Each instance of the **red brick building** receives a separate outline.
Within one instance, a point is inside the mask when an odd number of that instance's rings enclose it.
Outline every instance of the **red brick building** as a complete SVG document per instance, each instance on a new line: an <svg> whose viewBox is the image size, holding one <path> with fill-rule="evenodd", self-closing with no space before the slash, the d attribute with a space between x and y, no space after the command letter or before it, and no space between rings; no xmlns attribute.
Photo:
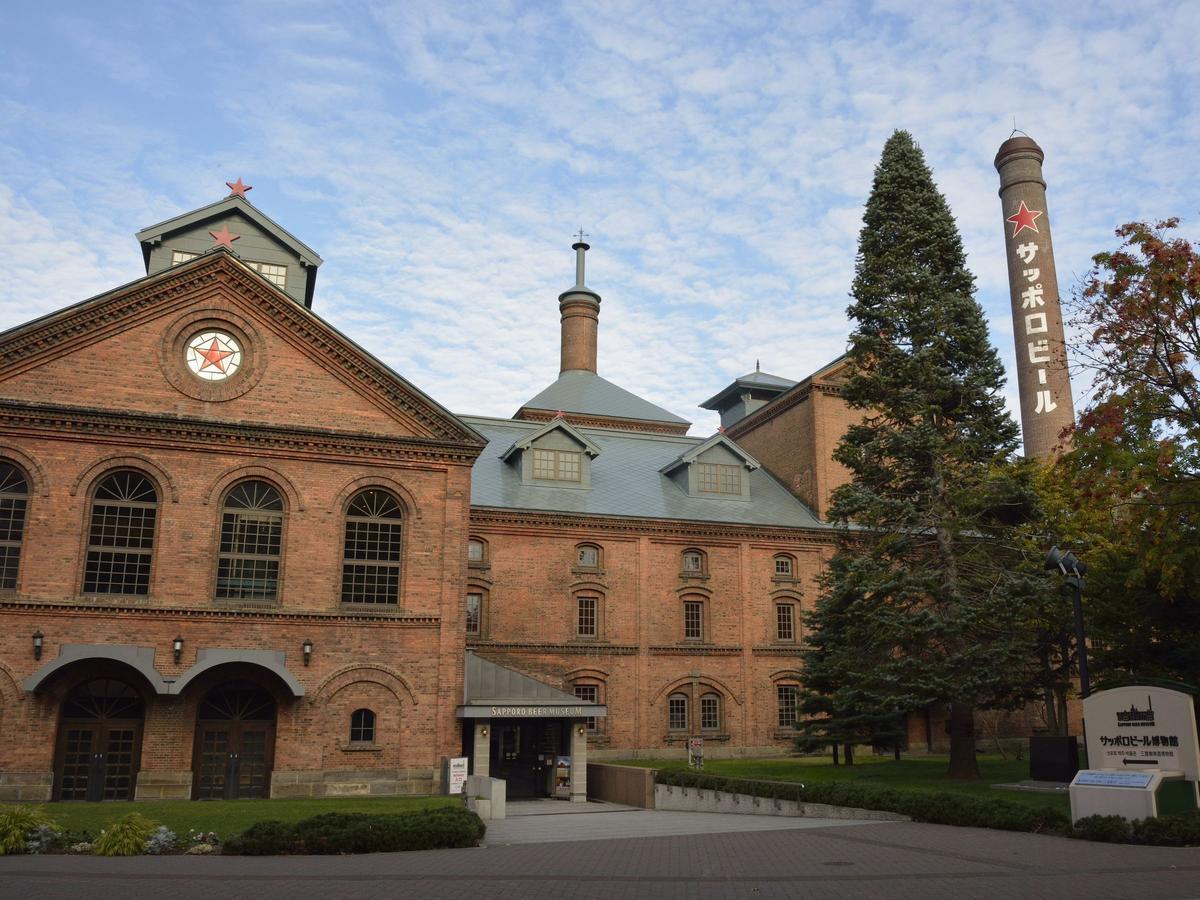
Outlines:
<svg viewBox="0 0 1200 900"><path fill-rule="evenodd" d="M688 423L595 373L599 296L584 284L584 244L577 244L576 285L561 295L562 367L559 378L509 419L455 416L311 312L319 256L236 193L230 198L140 232L147 277L0 334L0 801L424 793L440 788L442 758L467 755L475 772L507 778L511 795L582 794L585 757L680 753L698 736L712 755L786 750L803 638L800 612L810 605L833 539L820 517L841 477L829 454L851 415L837 395L837 363L798 383L755 371L705 404L722 413L722 433L689 438ZM569 790L555 784L553 768L563 755L575 760Z"/></svg>

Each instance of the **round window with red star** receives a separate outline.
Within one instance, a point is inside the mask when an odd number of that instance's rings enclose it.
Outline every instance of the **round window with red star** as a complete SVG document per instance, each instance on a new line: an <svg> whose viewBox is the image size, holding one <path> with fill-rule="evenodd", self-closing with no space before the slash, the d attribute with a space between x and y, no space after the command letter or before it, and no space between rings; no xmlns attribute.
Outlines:
<svg viewBox="0 0 1200 900"><path fill-rule="evenodd" d="M191 337L186 344L186 363L191 373L201 379L212 382L225 380L237 372L242 362L242 349L237 340L229 334L221 331L206 330Z"/></svg>

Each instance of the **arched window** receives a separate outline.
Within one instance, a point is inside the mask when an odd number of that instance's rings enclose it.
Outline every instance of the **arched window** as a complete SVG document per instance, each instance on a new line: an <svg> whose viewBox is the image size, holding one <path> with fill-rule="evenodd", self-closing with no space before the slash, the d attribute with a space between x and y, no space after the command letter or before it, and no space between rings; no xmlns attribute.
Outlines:
<svg viewBox="0 0 1200 900"><path fill-rule="evenodd" d="M100 481L95 491L91 508L83 588L84 593L136 595L148 595L158 501L157 492L150 480L139 471L121 470L108 475Z"/></svg>
<svg viewBox="0 0 1200 900"><path fill-rule="evenodd" d="M487 542L480 538L473 537L468 540L468 564L473 567L484 567L488 565L489 560Z"/></svg>
<svg viewBox="0 0 1200 900"><path fill-rule="evenodd" d="M20 553L26 516L29 490L28 481L23 471L8 461L0 460L0 589L12 590L16 588Z"/></svg>
<svg viewBox="0 0 1200 900"><path fill-rule="evenodd" d="M702 695L700 699L700 726L702 731L708 731L712 732L719 731L721 726L721 698L719 694L711 692Z"/></svg>
<svg viewBox="0 0 1200 900"><path fill-rule="evenodd" d="M689 713L689 697L683 693L673 693L668 698L668 730L673 731L686 731L690 730Z"/></svg>
<svg viewBox="0 0 1200 900"><path fill-rule="evenodd" d="M790 578L795 576L795 560L791 555L785 554L779 554L774 557L774 576L782 578Z"/></svg>
<svg viewBox="0 0 1200 900"><path fill-rule="evenodd" d="M681 565L682 574L687 575L700 575L707 573L707 562L706 555L703 551L696 549L689 549L682 552Z"/></svg>
<svg viewBox="0 0 1200 900"><path fill-rule="evenodd" d="M375 739L375 729L376 717L374 712L365 708L354 710L351 716L350 725L350 734L349 739L351 743L373 743Z"/></svg>
<svg viewBox="0 0 1200 900"><path fill-rule="evenodd" d="M776 642L788 643L795 642L797 638L796 606L794 602L788 601L778 601L775 605L775 638Z"/></svg>
<svg viewBox="0 0 1200 900"><path fill-rule="evenodd" d="M590 543L583 543L576 546L576 567L580 569L597 570L601 567L602 561L602 553L601 549L598 545Z"/></svg>
<svg viewBox="0 0 1200 900"><path fill-rule="evenodd" d="M347 510L341 599L343 603L380 604L398 605L400 589L402 510L398 501L391 493L381 489L369 488L354 495Z"/></svg>
<svg viewBox="0 0 1200 900"><path fill-rule="evenodd" d="M777 723L779 728L790 728L795 727L798 717L799 683L783 681L776 684Z"/></svg>
<svg viewBox="0 0 1200 900"><path fill-rule="evenodd" d="M277 601L284 507L281 495L275 487L264 481L252 480L239 483L226 493L223 504L216 590L217 599Z"/></svg>
<svg viewBox="0 0 1200 900"><path fill-rule="evenodd" d="M485 629L486 599L486 591L476 585L469 585L466 596L465 629L467 636L471 638L480 638L484 635Z"/></svg>
<svg viewBox="0 0 1200 900"><path fill-rule="evenodd" d="M574 696L585 703L596 704L600 703L600 685L590 682L586 683L577 683L573 685ZM598 730L598 721L596 717L588 717L585 721L585 727L589 734L596 734Z"/></svg>

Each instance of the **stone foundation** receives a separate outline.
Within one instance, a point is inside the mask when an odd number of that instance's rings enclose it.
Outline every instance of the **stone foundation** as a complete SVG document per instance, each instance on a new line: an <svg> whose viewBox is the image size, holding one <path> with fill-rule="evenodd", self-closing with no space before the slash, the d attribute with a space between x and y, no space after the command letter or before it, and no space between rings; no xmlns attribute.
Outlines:
<svg viewBox="0 0 1200 900"><path fill-rule="evenodd" d="M659 784L655 786L655 808L661 810L697 812L732 813L736 814L877 821L911 821L909 817L892 812L843 807L781 799L756 797L751 795Z"/></svg>
<svg viewBox="0 0 1200 900"><path fill-rule="evenodd" d="M310 770L273 771L270 797L275 798L300 797L409 796L438 794L441 790L440 773L430 768L408 769Z"/></svg>
<svg viewBox="0 0 1200 900"><path fill-rule="evenodd" d="M193 773L189 770L184 771L152 772L142 771L138 773L134 800L173 800L190 799L192 787Z"/></svg>
<svg viewBox="0 0 1200 900"><path fill-rule="evenodd" d="M52 798L54 776L52 772L0 772L0 802L35 803L49 802Z"/></svg>

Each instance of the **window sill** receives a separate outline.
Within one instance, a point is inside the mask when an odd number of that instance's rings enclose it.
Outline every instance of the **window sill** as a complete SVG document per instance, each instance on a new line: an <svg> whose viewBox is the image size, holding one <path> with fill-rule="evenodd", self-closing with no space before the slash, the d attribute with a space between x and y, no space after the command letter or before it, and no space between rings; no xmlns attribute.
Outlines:
<svg viewBox="0 0 1200 900"><path fill-rule="evenodd" d="M794 575L777 575L772 576L772 582L776 584L796 584L800 583L801 579Z"/></svg>
<svg viewBox="0 0 1200 900"><path fill-rule="evenodd" d="M382 753L383 748L372 742L351 742L340 746L339 748L342 752L351 753L361 752L376 753Z"/></svg>
<svg viewBox="0 0 1200 900"><path fill-rule="evenodd" d="M684 581L706 581L711 578L710 574L704 572L686 571L681 571L679 574L680 579Z"/></svg>
<svg viewBox="0 0 1200 900"><path fill-rule="evenodd" d="M247 599L225 598L213 598L214 605L223 608L246 609L274 609L283 606L279 600L263 600Z"/></svg>
<svg viewBox="0 0 1200 900"><path fill-rule="evenodd" d="M797 733L795 729L791 727L784 728L778 728L772 733L772 737L777 740L792 739L796 737Z"/></svg>
<svg viewBox="0 0 1200 900"><path fill-rule="evenodd" d="M338 608L344 611L356 613L374 612L380 614L400 614L400 607L398 603L355 603L341 602Z"/></svg>
<svg viewBox="0 0 1200 900"><path fill-rule="evenodd" d="M591 567L575 566L570 570L573 575L589 576L593 579L601 579L607 574L604 569L597 567Z"/></svg>
<svg viewBox="0 0 1200 900"><path fill-rule="evenodd" d="M491 568L490 563L486 561L468 561L468 567L470 570L481 571L486 571Z"/></svg>

